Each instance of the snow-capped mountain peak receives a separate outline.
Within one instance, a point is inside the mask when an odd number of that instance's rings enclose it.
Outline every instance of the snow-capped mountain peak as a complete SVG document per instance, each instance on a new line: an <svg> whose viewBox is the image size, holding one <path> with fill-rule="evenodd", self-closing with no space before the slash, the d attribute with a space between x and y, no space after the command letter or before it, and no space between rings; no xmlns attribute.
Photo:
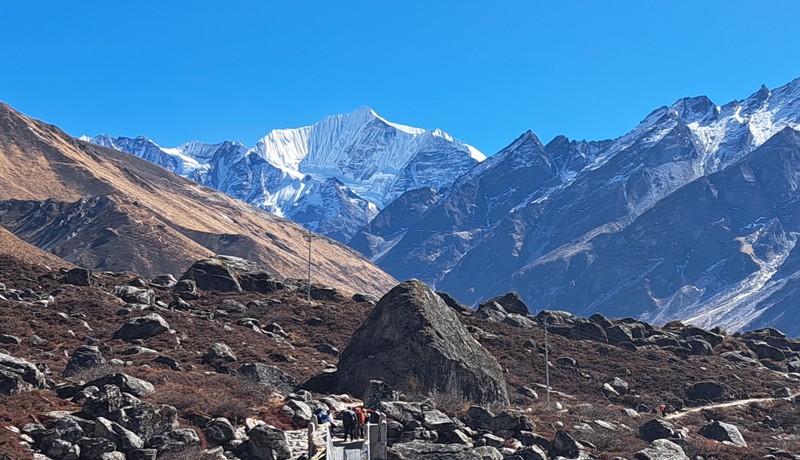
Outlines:
<svg viewBox="0 0 800 460"><path fill-rule="evenodd" d="M330 209L348 209L348 215L358 221L335 227L335 238L345 241L381 209L406 191L423 187L438 189L450 186L455 179L486 157L477 149L454 138L441 129L428 130L390 122L368 107L364 106L349 113L330 116L313 125L296 128L272 130L249 149L241 144L233 142L210 144L194 141L172 148L164 148L144 137L128 138L102 135L83 139L108 147L128 152L158 164L177 173L282 216L286 216L310 227L324 229L333 227L322 220L332 219ZM314 211L328 207L324 215L314 216ZM302 212L295 206L303 200ZM343 201L339 205L330 204L337 200Z"/></svg>

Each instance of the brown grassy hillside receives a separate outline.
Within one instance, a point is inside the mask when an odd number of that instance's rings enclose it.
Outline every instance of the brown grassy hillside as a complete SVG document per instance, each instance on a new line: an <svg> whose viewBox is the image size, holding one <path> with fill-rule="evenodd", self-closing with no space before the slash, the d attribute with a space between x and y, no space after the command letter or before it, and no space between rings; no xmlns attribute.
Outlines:
<svg viewBox="0 0 800 460"><path fill-rule="evenodd" d="M131 270L147 275L182 272L195 260L213 253L234 255L258 261L285 277L304 277L306 256L305 230L290 222L180 177L137 157L77 140L55 127L22 115L6 105L0 104L0 203L0 224L27 241L51 252L68 261L89 267L118 271ZM355 291L382 293L395 283L394 279L350 249L321 236L314 241L315 276L318 281Z"/></svg>

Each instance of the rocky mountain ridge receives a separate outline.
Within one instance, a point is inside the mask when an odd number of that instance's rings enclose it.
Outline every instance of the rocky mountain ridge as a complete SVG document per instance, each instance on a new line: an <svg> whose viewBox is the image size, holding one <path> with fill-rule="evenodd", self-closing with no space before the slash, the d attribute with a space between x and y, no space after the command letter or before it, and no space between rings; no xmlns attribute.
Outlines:
<svg viewBox="0 0 800 460"><path fill-rule="evenodd" d="M797 148L793 140L800 121L800 79L774 90L763 88L744 100L718 106L703 97L681 99L670 106L657 109L626 135L612 141L586 142L557 137L544 146L532 132L525 133L506 148L470 170L409 225L382 229L384 234L401 235L379 251L371 251L361 241L380 241L365 228L354 245L399 279L417 277L471 305L508 290L518 290L526 302L536 308L561 309L586 314L596 311L635 316L658 322L689 318L704 326L722 325L733 329L756 325L792 328L799 313L789 307L794 276L790 263L797 223L792 216L767 204L768 200L793 201L796 163L789 152ZM702 182L715 182L710 191L718 208L713 221L697 206ZM698 240L699 233L710 232L715 224L727 228L724 247ZM738 212L743 207L750 212L745 216ZM764 192L772 198L761 202ZM741 189L746 183L752 194ZM759 253L758 247L771 248Z"/></svg>

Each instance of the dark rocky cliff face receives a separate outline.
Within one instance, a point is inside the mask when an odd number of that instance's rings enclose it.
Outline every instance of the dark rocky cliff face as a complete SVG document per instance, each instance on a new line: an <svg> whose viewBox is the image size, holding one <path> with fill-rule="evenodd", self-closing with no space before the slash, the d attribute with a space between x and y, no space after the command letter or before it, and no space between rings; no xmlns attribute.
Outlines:
<svg viewBox="0 0 800 460"><path fill-rule="evenodd" d="M380 300L363 324L354 334L349 344L342 353L337 374L337 388L352 394L362 394L368 389L370 379L381 380L400 390L419 389L430 392L453 393L475 402L508 402L508 395L502 369L494 357L474 339L457 317L455 312L445 304L443 300L420 281L410 280L395 287Z"/></svg>

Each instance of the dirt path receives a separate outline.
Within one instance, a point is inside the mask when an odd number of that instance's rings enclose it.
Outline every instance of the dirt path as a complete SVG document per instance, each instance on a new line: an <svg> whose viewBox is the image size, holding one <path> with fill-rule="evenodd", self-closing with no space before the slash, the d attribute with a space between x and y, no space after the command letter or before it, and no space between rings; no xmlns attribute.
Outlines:
<svg viewBox="0 0 800 460"><path fill-rule="evenodd" d="M788 400L798 396L800 396L800 393L796 393L786 397L775 397L755 398L730 401L722 403L712 404L690 408L674 413L668 415L664 418L668 420L681 418L689 414L699 412L705 409L715 409L731 407L763 402L782 400Z"/></svg>

